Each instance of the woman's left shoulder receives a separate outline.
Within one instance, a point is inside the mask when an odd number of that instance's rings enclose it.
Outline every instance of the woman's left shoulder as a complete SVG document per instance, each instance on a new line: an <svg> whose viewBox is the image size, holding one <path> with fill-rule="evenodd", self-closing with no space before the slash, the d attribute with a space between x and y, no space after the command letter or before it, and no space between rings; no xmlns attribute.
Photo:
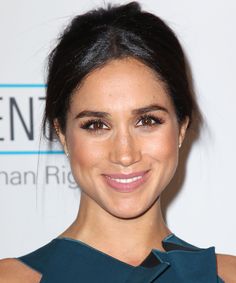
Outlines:
<svg viewBox="0 0 236 283"><path fill-rule="evenodd" d="M218 274L224 281L226 283L236 283L236 256L220 254L217 254L216 256L217 260L217 264Z"/></svg>

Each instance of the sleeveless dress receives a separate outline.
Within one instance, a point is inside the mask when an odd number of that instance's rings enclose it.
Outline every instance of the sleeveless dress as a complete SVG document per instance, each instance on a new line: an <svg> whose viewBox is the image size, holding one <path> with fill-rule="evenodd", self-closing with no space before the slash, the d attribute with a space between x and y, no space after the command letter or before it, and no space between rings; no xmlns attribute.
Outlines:
<svg viewBox="0 0 236 283"><path fill-rule="evenodd" d="M39 283L121 283L225 283L217 275L215 249L212 247L205 249L198 248L180 239L172 233L161 242L165 251L153 249L143 262L137 266L133 266L123 262L88 245L78 240L63 237L54 239L44 246L29 254L16 258L28 266L42 274L42 277Z"/></svg>

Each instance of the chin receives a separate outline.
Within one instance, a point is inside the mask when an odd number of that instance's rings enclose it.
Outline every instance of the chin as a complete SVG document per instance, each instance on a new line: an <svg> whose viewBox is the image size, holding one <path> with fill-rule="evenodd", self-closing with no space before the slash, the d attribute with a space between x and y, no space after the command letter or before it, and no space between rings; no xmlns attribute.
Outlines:
<svg viewBox="0 0 236 283"><path fill-rule="evenodd" d="M127 207L121 206L119 207L115 206L114 205L112 209L107 210L108 213L117 218L122 219L133 219L138 218L145 214L146 213L153 207L156 202L156 200L154 203L150 205L142 206L141 205L137 207L137 205L131 206L133 205L125 206Z"/></svg>

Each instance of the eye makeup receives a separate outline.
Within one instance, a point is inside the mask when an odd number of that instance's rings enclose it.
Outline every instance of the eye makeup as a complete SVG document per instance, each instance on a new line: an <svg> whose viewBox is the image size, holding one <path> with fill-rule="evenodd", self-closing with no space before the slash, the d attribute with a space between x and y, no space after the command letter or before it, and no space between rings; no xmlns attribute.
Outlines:
<svg viewBox="0 0 236 283"><path fill-rule="evenodd" d="M142 115L138 121L139 122L135 125L139 126L148 127L152 127L157 126L164 123L164 119L151 114L146 114ZM143 124L139 125L137 125L141 122Z"/></svg>
<svg viewBox="0 0 236 283"><path fill-rule="evenodd" d="M162 124L165 122L163 118L157 117L156 115L152 114L143 114L145 115L141 115L137 120L135 127L144 127L145 129L150 128L157 127L157 126ZM109 130L110 128L102 119L98 118L93 118L95 119L90 119L85 121L81 123L80 128L84 130L86 130L90 132L94 132L95 133L100 131Z"/></svg>

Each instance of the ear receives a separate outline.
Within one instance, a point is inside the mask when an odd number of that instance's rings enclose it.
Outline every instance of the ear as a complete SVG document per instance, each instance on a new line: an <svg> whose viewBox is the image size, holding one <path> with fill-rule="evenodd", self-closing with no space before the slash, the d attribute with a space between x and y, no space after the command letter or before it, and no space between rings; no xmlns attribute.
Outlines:
<svg viewBox="0 0 236 283"><path fill-rule="evenodd" d="M186 117L184 121L182 122L181 122L179 130L179 146L180 148L184 140L186 133L189 123L189 117Z"/></svg>
<svg viewBox="0 0 236 283"><path fill-rule="evenodd" d="M62 131L58 121L56 118L54 121L54 128L60 142L63 147L65 153L68 157L68 151L66 141L65 135Z"/></svg>

